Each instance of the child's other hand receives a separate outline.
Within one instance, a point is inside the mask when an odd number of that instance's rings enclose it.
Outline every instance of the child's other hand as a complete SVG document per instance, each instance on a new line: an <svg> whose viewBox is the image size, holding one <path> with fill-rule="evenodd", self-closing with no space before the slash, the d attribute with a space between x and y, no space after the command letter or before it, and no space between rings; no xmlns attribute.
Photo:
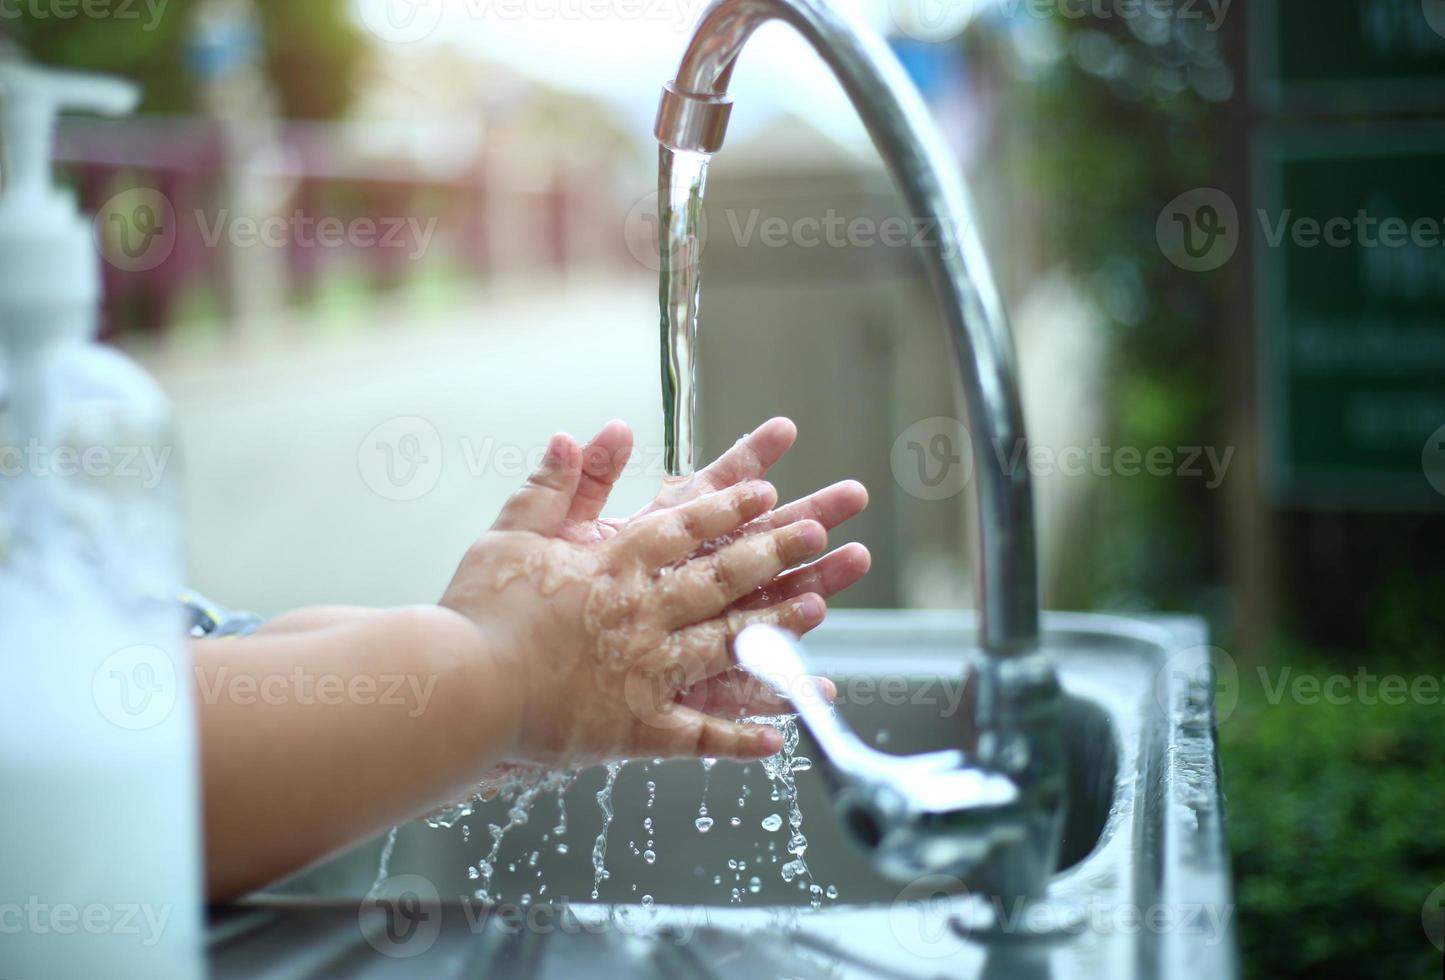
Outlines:
<svg viewBox="0 0 1445 980"><path fill-rule="evenodd" d="M585 476L583 451L569 436L554 437L543 466L506 507L493 529L470 549L441 603L475 620L506 653L509 676L514 677L521 718L512 760L547 765L572 765L628 756L712 756L747 759L774 754L781 745L773 728L738 724L733 718L758 698L733 694L723 679L734 669L731 642L746 625L765 621L801 633L820 623L826 609L804 569L779 579L787 570L824 550L826 529L812 517L764 518L777 500L771 486L748 479L710 493L705 485L679 505L659 504L622 525L600 525L589 509L602 507L611 479L597 493L596 475ZM600 533L578 532L589 520Z"/></svg>

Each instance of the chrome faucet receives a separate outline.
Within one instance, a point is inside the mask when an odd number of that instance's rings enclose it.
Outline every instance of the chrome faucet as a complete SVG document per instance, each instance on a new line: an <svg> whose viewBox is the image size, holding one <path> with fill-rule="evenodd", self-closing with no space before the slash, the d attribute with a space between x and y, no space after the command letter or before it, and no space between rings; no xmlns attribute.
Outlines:
<svg viewBox="0 0 1445 980"><path fill-rule="evenodd" d="M737 57L757 27L774 19L791 25L812 45L846 91L917 219L938 230L926 257L956 358L972 440L979 515L978 609L982 662L969 666L975 718L958 751L902 759L869 749L826 710L799 703L802 720L821 749L843 823L885 873L905 881L928 873L956 876L971 888L1006 897L1043 898L1056 862L1065 800L1059 688L1051 657L1039 647L1038 588L1031 479L1026 467L1008 464L1027 443L1011 338L1000 296L979 238L960 167L948 151L919 93L883 40L821 0L713 0L698 21L674 81L664 87L654 134L667 149L713 154L723 145L732 104L727 90ZM758 631L739 641L739 657L777 665L799 654L781 634Z"/></svg>

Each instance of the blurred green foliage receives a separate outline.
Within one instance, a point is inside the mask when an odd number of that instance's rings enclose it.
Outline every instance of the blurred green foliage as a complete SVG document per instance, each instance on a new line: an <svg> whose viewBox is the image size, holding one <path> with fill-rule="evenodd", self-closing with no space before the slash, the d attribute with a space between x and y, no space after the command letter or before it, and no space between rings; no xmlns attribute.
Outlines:
<svg viewBox="0 0 1445 980"><path fill-rule="evenodd" d="M1220 165L1221 96L1232 90L1219 36L1197 37L1192 21L1166 19L1160 31L1140 31L1138 18L1059 18L1050 23L1054 56L1047 65L1023 73L1009 99L1023 107L1026 130L1014 152L1014 171L1039 196L1048 215L1045 267L1064 265L1090 295L1108 333L1109 419L1100 437L1112 446L1225 446L1222 385L1227 271L1205 276L1184 272L1168 262L1156 242L1156 219L1165 205L1185 190L1213 184ZM1086 503L1091 512L1070 544L1091 557L1071 580L1055 583L1054 603L1069 608L1208 610L1221 573L1221 492L1195 480L1117 479ZM1223 83L1196 84L1222 72Z"/></svg>
<svg viewBox="0 0 1445 980"><path fill-rule="evenodd" d="M53 16L37 17L28 5L18 8L19 17L7 18L0 27L37 63L122 75L142 83L145 90L145 109L154 112L178 112L190 109L191 87L180 80L186 80L185 43L193 12L199 5L199 0L170 0L163 12L153 20L149 14L127 19L76 17L62 20Z"/></svg>
<svg viewBox="0 0 1445 980"><path fill-rule="evenodd" d="M1251 670L1243 677L1239 709L1219 727L1238 909L1235 921L1247 975L1280 978L1422 977L1439 975L1443 955L1432 946L1421 923L1426 899L1445 879L1445 821L1440 820L1440 792L1445 783L1445 761L1438 744L1444 710L1439 703L1389 705L1351 696L1351 704L1297 703L1287 695L1272 704L1268 692L1280 682L1282 666L1268 669L1270 688ZM1424 657L1434 668L1413 659L1394 666L1372 665L1373 676L1442 677L1438 657ZM1291 676L1328 677L1332 668L1296 666ZM1270 658L1276 664L1319 663L1319 659L1285 654Z"/></svg>
<svg viewBox="0 0 1445 980"><path fill-rule="evenodd" d="M280 96L282 114L291 118L334 118L342 115L350 104L366 49L365 40L352 21L349 0L264 0L260 3L269 75Z"/></svg>
<svg viewBox="0 0 1445 980"><path fill-rule="evenodd" d="M197 111L197 86L188 62L187 49L197 11L204 7L204 0L168 0L152 17L145 4L136 4L134 17L35 17L27 4L15 8L19 16L0 21L0 31L11 38L37 63L122 75L142 83L145 93L143 111L154 113L185 113ZM334 118L345 112L353 94L366 49L364 38L352 21L348 0L255 0L263 40L266 73L277 95L283 115L295 118Z"/></svg>

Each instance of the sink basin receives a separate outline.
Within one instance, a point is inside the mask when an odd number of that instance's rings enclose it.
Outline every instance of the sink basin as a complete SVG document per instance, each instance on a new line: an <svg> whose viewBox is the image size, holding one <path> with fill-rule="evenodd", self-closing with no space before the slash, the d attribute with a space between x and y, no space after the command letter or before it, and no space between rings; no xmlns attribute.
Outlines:
<svg viewBox="0 0 1445 980"><path fill-rule="evenodd" d="M699 762L629 763L616 777L606 853L607 878L593 903L593 846L604 821L596 797L606 775L600 769L582 773L562 797L568 829L560 836L558 794L542 792L525 823L507 830L489 892L502 907L564 904L566 920L597 927L522 931L525 949L492 936L504 919L481 914L471 871L493 846L488 824L507 824L506 803L487 803L449 829L402 827L389 867L392 877L437 906L438 934L428 946L428 966L453 958L472 965L454 974L436 966L429 977L482 975L495 959L526 954L543 976L581 970L610 975L651 963L664 975L778 975L1235 976L1231 900L1212 725L1213 691L1203 627L1192 620L1046 615L1044 637L1069 698L1065 712L1069 766L1069 801L1058 871L1045 904L1027 908L968 894L951 881L893 882L875 873L841 833L815 770L796 772L808 871L785 880L790 812L761 767L720 763L707 774ZM839 683L838 709L858 734L884 751L905 754L959 746L967 735L958 702L975 623L955 613L839 612L806 641L814 669ZM371 842L315 867L248 903L252 925L229 933L214 955L215 973L265 976L264 933L281 928L296 937L295 916L314 916L317 933L359 939L378 903L363 900L377 873L380 842ZM362 962L397 965L372 943ZM700 833L697 823L704 798L711 826ZM795 756L811 753L804 735Z"/></svg>

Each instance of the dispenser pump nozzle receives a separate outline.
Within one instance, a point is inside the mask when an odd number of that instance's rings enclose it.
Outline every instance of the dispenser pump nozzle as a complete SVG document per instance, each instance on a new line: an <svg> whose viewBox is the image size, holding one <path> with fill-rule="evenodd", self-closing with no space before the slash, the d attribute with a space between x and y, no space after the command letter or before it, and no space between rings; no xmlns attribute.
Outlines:
<svg viewBox="0 0 1445 980"><path fill-rule="evenodd" d="M115 116L130 114L139 102L139 89L129 82L108 77L47 70L13 64L0 63L0 92L8 165L0 168L4 196L48 196L51 192L51 166L54 132L58 114L70 110Z"/></svg>

